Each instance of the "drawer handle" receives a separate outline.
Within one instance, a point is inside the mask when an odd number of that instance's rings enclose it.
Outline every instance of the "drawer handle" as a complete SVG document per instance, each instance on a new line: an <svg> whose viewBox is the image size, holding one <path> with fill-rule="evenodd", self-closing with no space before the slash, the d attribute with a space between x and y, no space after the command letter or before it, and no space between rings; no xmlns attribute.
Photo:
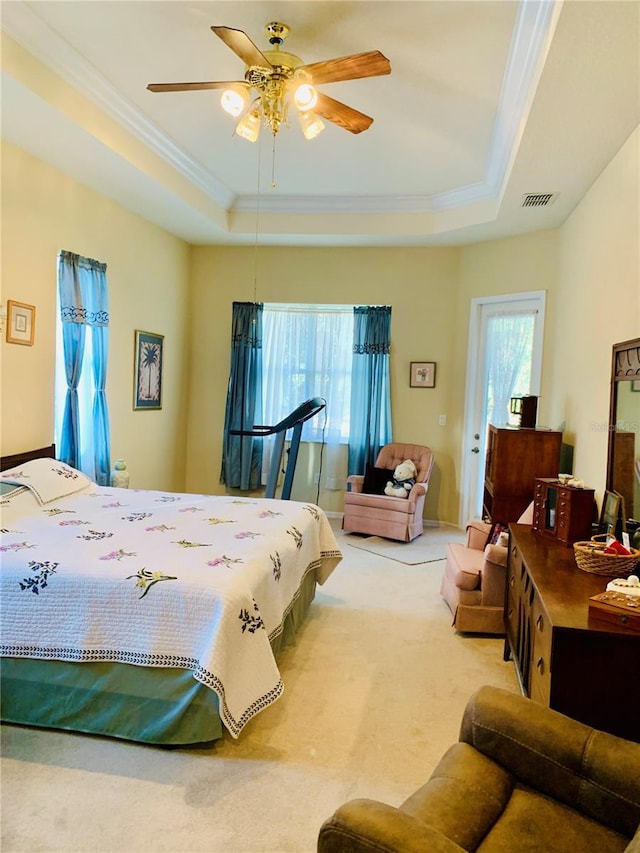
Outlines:
<svg viewBox="0 0 640 853"><path fill-rule="evenodd" d="M539 658L536 665L538 671L542 676L544 673L544 662L543 658Z"/></svg>

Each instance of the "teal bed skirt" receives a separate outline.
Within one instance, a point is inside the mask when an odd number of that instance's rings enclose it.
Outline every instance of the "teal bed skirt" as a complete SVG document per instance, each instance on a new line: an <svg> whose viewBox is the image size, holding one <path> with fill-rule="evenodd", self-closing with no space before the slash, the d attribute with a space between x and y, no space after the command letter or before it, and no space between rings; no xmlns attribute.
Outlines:
<svg viewBox="0 0 640 853"><path fill-rule="evenodd" d="M76 663L22 658L3 658L0 665L0 718L4 722L108 736L146 743L171 746L210 742L222 737L223 727L218 711L218 697L213 691L197 681L188 669L139 667L130 664L97 662ZM315 594L316 580L314 571L305 578L299 595L285 618L282 632L272 638L271 645L276 657L283 646L295 641L296 632L303 623Z"/></svg>

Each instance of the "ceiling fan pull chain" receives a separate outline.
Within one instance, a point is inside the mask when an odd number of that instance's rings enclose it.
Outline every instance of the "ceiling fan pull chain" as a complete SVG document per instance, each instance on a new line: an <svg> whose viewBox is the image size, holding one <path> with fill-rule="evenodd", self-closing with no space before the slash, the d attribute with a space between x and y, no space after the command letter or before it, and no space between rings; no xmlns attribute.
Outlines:
<svg viewBox="0 0 640 853"><path fill-rule="evenodd" d="M272 150L272 167L271 184L271 188L276 188L275 171L275 160L276 140L276 136L274 133L273 137Z"/></svg>

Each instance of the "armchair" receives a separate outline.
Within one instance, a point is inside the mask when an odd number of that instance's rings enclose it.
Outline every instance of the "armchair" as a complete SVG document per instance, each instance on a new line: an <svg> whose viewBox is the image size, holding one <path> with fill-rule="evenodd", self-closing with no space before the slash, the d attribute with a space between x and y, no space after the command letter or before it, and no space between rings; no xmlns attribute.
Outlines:
<svg viewBox="0 0 640 853"><path fill-rule="evenodd" d="M480 521L471 521L466 526L467 543L451 543L447 546L445 568L441 583L440 593L453 614L453 626L461 632L504 634L503 616L506 585L507 548L498 544L486 544L491 528L490 524ZM532 524L533 504L530 505L517 521L523 524Z"/></svg>
<svg viewBox="0 0 640 853"><path fill-rule="evenodd" d="M320 828L317 848L320 853L418 853L460 853L464 851L536 853L566 853L573 850L582 853L640 853L640 745L592 728L526 698L496 687L484 686L471 697L464 713L458 742L449 748L426 783L397 808L369 799L356 799L343 804Z"/></svg>
<svg viewBox="0 0 640 853"><path fill-rule="evenodd" d="M491 525L481 521L472 521L466 527L467 538L466 543L449 543L446 552L445 570L442 579L440 593L452 612L454 627L461 632L504 634L503 616L506 578L507 548L498 544L486 544Z"/></svg>
<svg viewBox="0 0 640 853"><path fill-rule="evenodd" d="M392 470L405 459L411 459L415 464L417 471L416 481L407 498L367 493L363 492L364 475L350 475L347 480L342 528L346 531L375 535L401 541L411 541L423 533L424 528L423 519L424 502L433 465L433 453L427 446L399 443L390 443L381 448L375 463L376 468Z"/></svg>

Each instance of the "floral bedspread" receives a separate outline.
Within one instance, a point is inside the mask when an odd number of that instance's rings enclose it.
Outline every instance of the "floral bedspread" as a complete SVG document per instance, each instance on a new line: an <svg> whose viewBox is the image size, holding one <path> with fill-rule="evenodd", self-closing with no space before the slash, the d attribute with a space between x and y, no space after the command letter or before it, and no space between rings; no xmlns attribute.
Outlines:
<svg viewBox="0 0 640 853"><path fill-rule="evenodd" d="M316 505L297 502L143 491L99 487L74 470L55 460L35 460L1 475L2 481L21 487L1 496L1 655L73 661L112 661L144 666L189 668L196 678L219 695L221 717L230 734L236 738L246 723L283 693L283 685L269 642L277 635L307 573L315 570L318 582L324 583L342 557L326 516Z"/></svg>

